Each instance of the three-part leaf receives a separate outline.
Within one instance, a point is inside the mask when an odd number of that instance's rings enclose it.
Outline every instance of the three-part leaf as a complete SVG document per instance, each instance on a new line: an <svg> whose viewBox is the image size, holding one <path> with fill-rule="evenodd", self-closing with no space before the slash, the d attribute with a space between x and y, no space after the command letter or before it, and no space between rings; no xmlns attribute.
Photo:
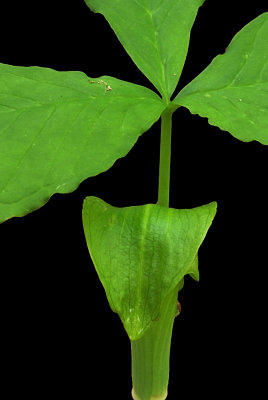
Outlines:
<svg viewBox="0 0 268 400"><path fill-rule="evenodd" d="M188 273L198 280L197 252L213 220L216 210L216 203L211 203L207 205L188 210L178 210L150 204L146 205L122 208L116 208L95 197L89 197L84 201L83 214L83 225L90 254L100 279L105 289L112 310L118 313L131 340L135 340L141 337L159 316L161 305L167 295L179 285L181 289L183 277Z"/></svg>
<svg viewBox="0 0 268 400"><path fill-rule="evenodd" d="M235 137L246 142L256 140L268 146L268 13L264 13L244 27L233 39L225 54L217 56L207 68L178 94L174 100L175 104L186 107L194 114L198 114L203 117L207 117L210 123L217 126L223 130L229 131Z"/></svg>
<svg viewBox="0 0 268 400"><path fill-rule="evenodd" d="M135 63L160 92L164 98L169 98L172 94L178 82L185 61L188 48L190 33L193 24L199 7L204 3L204 0L107 0L85 0L87 5L95 12L103 14L110 24L122 44Z"/></svg>
<svg viewBox="0 0 268 400"><path fill-rule="evenodd" d="M17 67L0 64L0 222L14 216L22 216L43 205L53 193L66 193L75 189L84 179L98 174L110 168L117 159L126 155L142 133L148 130L159 117L165 106L157 95L146 88L105 76L97 79L91 79L81 72L61 72L39 67Z"/></svg>

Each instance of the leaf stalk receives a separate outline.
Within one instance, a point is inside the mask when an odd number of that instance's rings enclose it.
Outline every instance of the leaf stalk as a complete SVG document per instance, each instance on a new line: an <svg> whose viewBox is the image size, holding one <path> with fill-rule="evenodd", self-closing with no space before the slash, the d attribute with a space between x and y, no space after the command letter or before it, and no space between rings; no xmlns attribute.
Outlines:
<svg viewBox="0 0 268 400"><path fill-rule="evenodd" d="M171 153L171 147L172 125L172 118L173 110L171 107L167 107L164 111L161 116L161 133L160 152L159 175L158 198L157 204L164 206L169 207L170 180Z"/></svg>

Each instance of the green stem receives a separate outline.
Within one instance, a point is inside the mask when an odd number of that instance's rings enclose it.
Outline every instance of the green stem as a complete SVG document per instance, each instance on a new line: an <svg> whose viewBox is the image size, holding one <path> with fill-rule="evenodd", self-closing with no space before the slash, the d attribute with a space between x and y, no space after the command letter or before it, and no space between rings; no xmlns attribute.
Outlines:
<svg viewBox="0 0 268 400"><path fill-rule="evenodd" d="M170 174L171 152L171 144L172 122L172 115L173 111L169 107L162 113L161 120L161 134L160 155L159 176L158 199L157 204L168 207L169 205L170 179Z"/></svg>
<svg viewBox="0 0 268 400"><path fill-rule="evenodd" d="M177 298L178 288L175 288L166 298L161 307L159 320L155 321L150 329L144 335L141 339L135 341L131 341L132 359L132 377L133 385L132 396L134 400L164 400L167 396L167 390L169 375L169 362L171 339L174 319L177 314Z"/></svg>

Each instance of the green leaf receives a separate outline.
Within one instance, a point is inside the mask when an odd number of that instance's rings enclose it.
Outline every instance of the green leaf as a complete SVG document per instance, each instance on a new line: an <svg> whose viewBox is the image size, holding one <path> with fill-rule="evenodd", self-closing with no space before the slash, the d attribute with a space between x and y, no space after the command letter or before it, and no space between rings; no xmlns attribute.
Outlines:
<svg viewBox="0 0 268 400"><path fill-rule="evenodd" d="M116 208L95 197L89 197L84 201L83 214L83 222L85 234L90 254L100 279L105 289L108 300L113 311L118 313L131 340L139 339L151 325L153 321L160 317L160 308L167 295L178 286L182 286L184 276L189 273L198 280L197 267L197 253L216 212L216 203L211 203L207 205L188 210L178 210L151 204L124 208Z"/></svg>
<svg viewBox="0 0 268 400"><path fill-rule="evenodd" d="M85 0L87 5L95 12L103 14L108 21L128 53L139 68L154 85L165 98L169 98L172 94L178 82L185 60L189 43L190 31L194 22L199 6L203 4L205 0L104 0Z"/></svg>
<svg viewBox="0 0 268 400"><path fill-rule="evenodd" d="M245 142L256 140L268 146L268 13L264 13L244 27L234 38L225 53L216 57L208 67L196 78L182 90L174 100L175 104L186 107L193 113L208 118L210 124L230 132L235 137Z"/></svg>
<svg viewBox="0 0 268 400"><path fill-rule="evenodd" d="M147 130L159 117L165 107L160 98L148 89L109 77L91 79L81 72L60 72L49 69L36 67L17 67L0 64L0 222L14 216L22 216L43 205L53 193L66 193L74 190L84 179L98 174L110 168L117 159L126 155L141 134Z"/></svg>

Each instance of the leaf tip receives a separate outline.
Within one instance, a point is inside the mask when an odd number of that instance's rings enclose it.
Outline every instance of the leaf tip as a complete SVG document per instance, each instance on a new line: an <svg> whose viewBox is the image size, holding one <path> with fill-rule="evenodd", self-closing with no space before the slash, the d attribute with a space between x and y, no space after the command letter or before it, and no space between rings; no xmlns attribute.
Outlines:
<svg viewBox="0 0 268 400"><path fill-rule="evenodd" d="M97 13L96 9L95 9L93 4L92 6L92 0L85 0L86 5L87 5L92 12Z"/></svg>

